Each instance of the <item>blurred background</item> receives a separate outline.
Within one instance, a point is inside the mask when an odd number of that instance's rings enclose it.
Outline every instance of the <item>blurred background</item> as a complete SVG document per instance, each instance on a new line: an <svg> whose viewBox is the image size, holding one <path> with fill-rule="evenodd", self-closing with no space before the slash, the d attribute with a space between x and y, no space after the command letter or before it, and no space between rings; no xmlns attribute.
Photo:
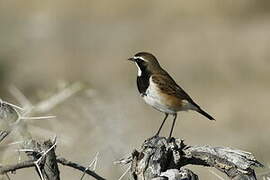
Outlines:
<svg viewBox="0 0 270 180"><path fill-rule="evenodd" d="M198 145L229 146L252 152L265 166L270 163L269 123L270 77L270 0L226 0L202 0L173 0L169 1L159 0L138 1L124 0L107 1L103 0L48 0L44 1L30 0L25 1L13 0L1 0L0 5L0 98L19 105L18 101L10 94L10 85L16 86L34 104L47 98L68 84L74 82L83 82L86 88L51 110L48 114L58 116L54 120L30 122L29 130L35 138L48 139L57 134L59 142L56 153L86 166L99 151L97 172L109 179L118 179L125 170L119 166L114 165L113 161L120 159L142 144L145 139L153 135L162 121L164 115L144 103L137 92L136 81L137 70L135 65L125 60L139 51L149 51L156 55L162 65L193 98L199 104L218 121L213 122L194 112L184 112L179 115L173 136L184 138L189 145ZM11 179L39 179L34 169L19 170ZM81 172L61 166L61 177L67 180L81 178ZM202 179L214 180L219 179L206 168L190 166ZM14 147L1 156L2 164L16 162L17 154ZM170 118L163 130L162 135L167 136L172 122ZM268 169L257 169L258 174ZM225 176L214 170L218 175ZM15 139L6 141L11 143ZM6 146L4 141L1 145Z"/></svg>

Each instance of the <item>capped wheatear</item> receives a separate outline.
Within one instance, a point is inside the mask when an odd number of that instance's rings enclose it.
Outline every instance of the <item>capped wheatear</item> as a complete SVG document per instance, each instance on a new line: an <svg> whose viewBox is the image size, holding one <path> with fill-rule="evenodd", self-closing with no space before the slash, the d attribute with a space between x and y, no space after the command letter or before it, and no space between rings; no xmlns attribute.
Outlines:
<svg viewBox="0 0 270 180"><path fill-rule="evenodd" d="M200 108L200 106L194 102L190 96L176 83L173 79L160 65L155 56L149 53L145 52L139 52L132 57L127 59L135 63L138 69L137 82L137 86L140 93L145 102L161 112L165 113L165 117L162 123L155 136L158 136L169 114L174 116L172 127L170 131L169 138L170 139L172 135L173 130L177 116L177 112L181 111L185 111L192 110L198 112L206 117L210 120L214 120L214 118L206 112Z"/></svg>

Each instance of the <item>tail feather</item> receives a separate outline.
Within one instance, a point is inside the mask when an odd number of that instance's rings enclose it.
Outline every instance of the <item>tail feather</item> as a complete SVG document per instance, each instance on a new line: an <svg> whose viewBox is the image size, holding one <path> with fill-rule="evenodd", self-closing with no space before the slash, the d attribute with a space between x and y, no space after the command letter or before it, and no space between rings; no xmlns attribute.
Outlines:
<svg viewBox="0 0 270 180"><path fill-rule="evenodd" d="M213 117L206 112L200 108L199 107L199 111L198 109L197 112L208 118L210 120L215 120Z"/></svg>

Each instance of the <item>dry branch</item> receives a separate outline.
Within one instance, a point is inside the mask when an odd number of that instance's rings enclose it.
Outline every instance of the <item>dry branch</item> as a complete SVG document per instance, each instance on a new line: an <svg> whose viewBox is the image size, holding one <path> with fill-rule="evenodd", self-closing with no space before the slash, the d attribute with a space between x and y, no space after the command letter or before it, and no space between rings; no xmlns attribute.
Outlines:
<svg viewBox="0 0 270 180"><path fill-rule="evenodd" d="M54 152L55 147L53 147L53 143L50 141L45 141L42 145L43 147L41 148L45 150L44 152L48 151L49 152L44 155L45 157L43 162L41 171L45 178L45 179L52 180L60 180L60 173L56 159L55 150ZM52 146L52 150L51 148Z"/></svg>
<svg viewBox="0 0 270 180"><path fill-rule="evenodd" d="M62 163L60 164L71 167L91 176L98 180L106 180L93 171L89 170L88 168L67 160L63 158L57 158L55 154L55 150L56 140L54 144L50 141L41 142L40 143L32 139L31 133L27 131L27 124L20 120L31 119L38 119L51 118L51 116L39 117L25 117L26 113L27 114L38 112L44 112L49 110L65 100L83 88L82 83L75 83L61 91L47 100L40 102L34 107L30 102L19 90L14 87L12 88L12 92L19 101L26 106L26 110L10 103L0 100L0 143L16 126L16 129L19 133L23 139L22 147L21 151L26 153L30 160L12 165L0 166L0 174L4 174L24 168L35 167L41 180L60 180L60 173L58 167L58 163ZM21 111L20 113L17 109Z"/></svg>
<svg viewBox="0 0 270 180"><path fill-rule="evenodd" d="M36 142L38 141L30 140L32 141L25 142L24 147L21 151L25 152L29 158L30 160L19 163L12 165L10 165L0 166L0 174L5 174L9 172L13 172L17 170L25 168L36 167L36 169L40 177L40 179L49 180L60 180L60 172L58 168L58 163L59 163L65 166L68 166L91 176L97 180L107 180L93 171L89 170L88 168L81 165L73 162L64 158L57 157L55 154L55 144L57 143L53 143L49 140L42 143Z"/></svg>
<svg viewBox="0 0 270 180"><path fill-rule="evenodd" d="M106 179L102 177L93 171L89 170L88 168L81 165L68 160L67 159L58 157L57 160L57 162L65 166L69 166L70 167L81 171L84 172L89 175L93 177L98 180L104 180Z"/></svg>
<svg viewBox="0 0 270 180"><path fill-rule="evenodd" d="M60 174L56 159L55 150L55 148L56 142L53 143L49 140L42 143L37 142L37 141L32 140L25 143L23 148L26 149L25 152L29 158L30 159L35 162L34 163L37 171L41 179L52 180L60 180Z"/></svg>
<svg viewBox="0 0 270 180"><path fill-rule="evenodd" d="M17 170L31 167L34 167L35 165L34 161L33 160L31 161L26 161L12 165L8 165L2 166L0 168L0 174L4 174L9 172L13 172Z"/></svg>
<svg viewBox="0 0 270 180"><path fill-rule="evenodd" d="M184 166L189 164L194 165L199 165L213 167L226 174L231 180L256 180L256 176L253 169L251 167L253 166L258 167L262 167L262 164L257 161L251 153L225 147L196 146L186 146L183 141L179 139L173 139L168 143L165 137L153 137L144 142L140 150L136 150L132 153L131 172L134 180L151 180L155 177L155 180L161 179L178 180L197 180L198 178L191 170L183 169ZM118 162L129 162L130 156L126 160L122 160Z"/></svg>

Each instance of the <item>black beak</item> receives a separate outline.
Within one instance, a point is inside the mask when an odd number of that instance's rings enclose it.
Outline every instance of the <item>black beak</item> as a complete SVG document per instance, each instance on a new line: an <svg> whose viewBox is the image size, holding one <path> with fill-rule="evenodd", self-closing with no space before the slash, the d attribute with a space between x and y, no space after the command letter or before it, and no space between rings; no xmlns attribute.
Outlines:
<svg viewBox="0 0 270 180"><path fill-rule="evenodd" d="M129 61L135 61L133 57L132 58L128 58Z"/></svg>

